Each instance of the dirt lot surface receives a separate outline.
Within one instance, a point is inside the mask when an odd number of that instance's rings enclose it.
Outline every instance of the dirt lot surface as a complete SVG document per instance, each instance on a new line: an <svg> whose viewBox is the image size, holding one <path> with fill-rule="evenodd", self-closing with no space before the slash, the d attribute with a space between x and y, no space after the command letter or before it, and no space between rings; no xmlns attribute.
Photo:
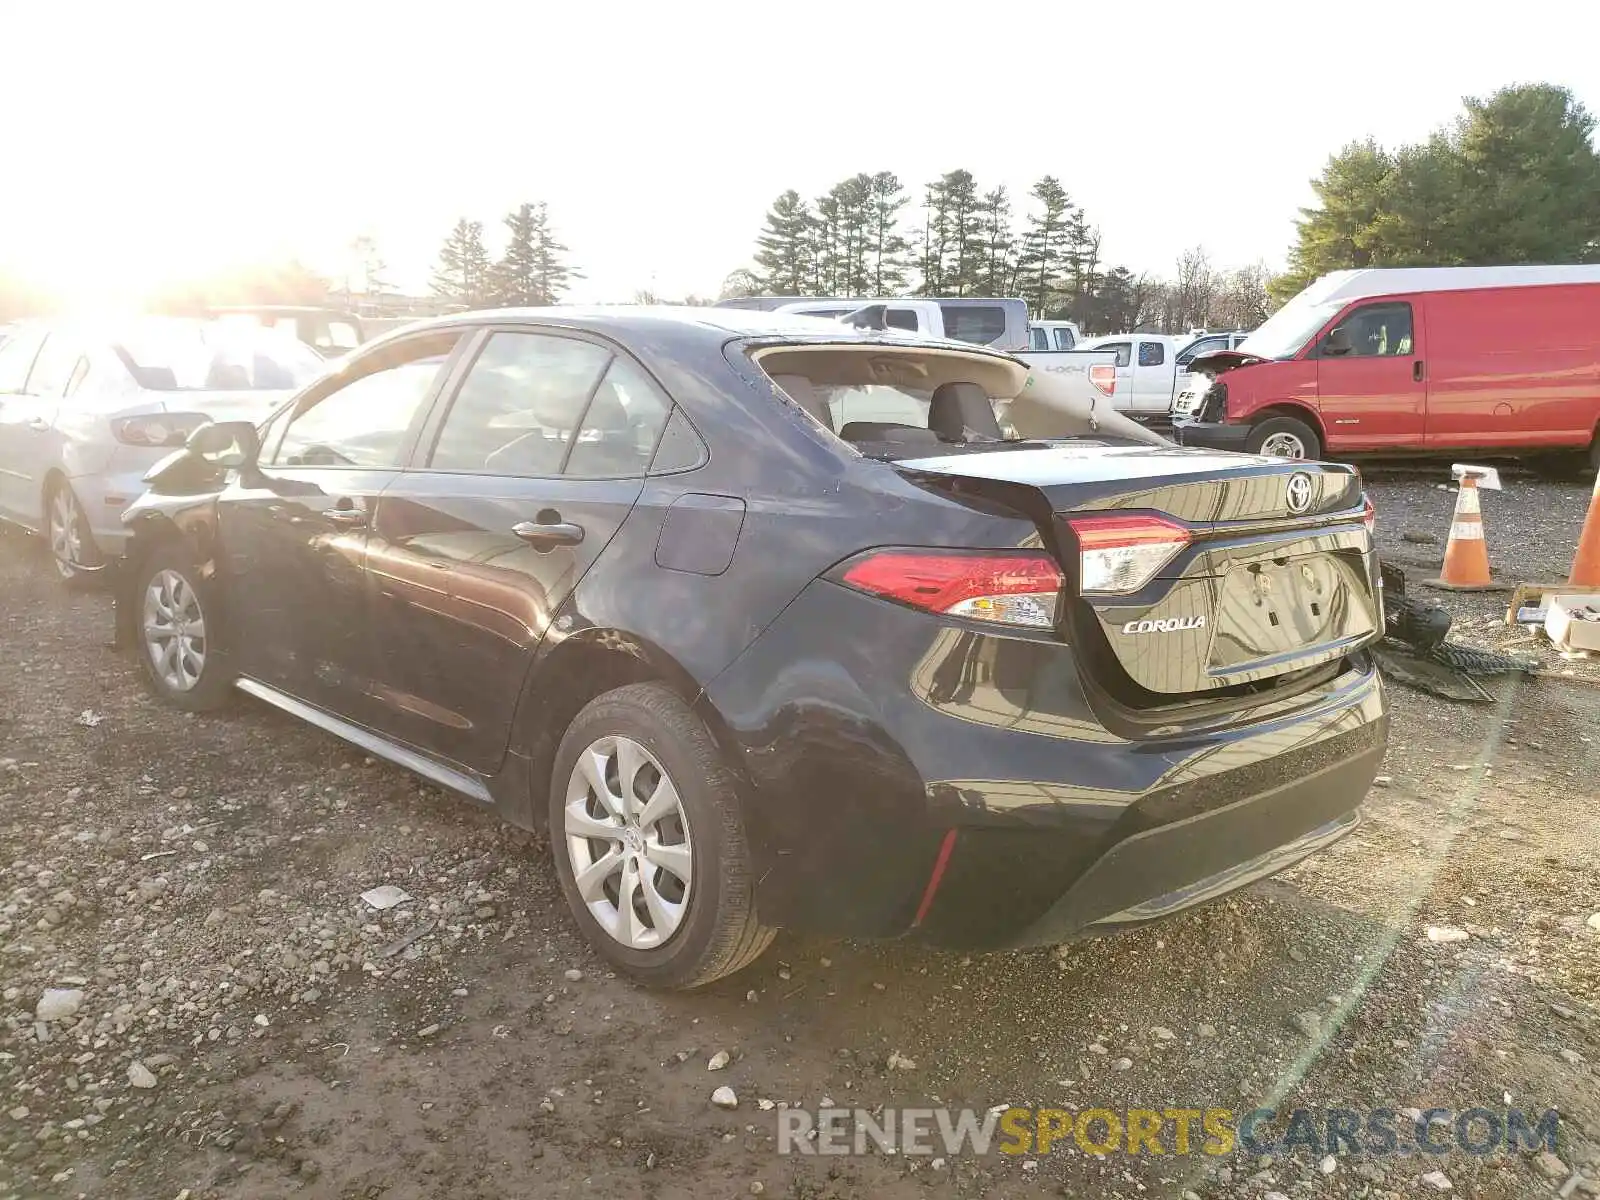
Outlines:
<svg viewBox="0 0 1600 1200"><path fill-rule="evenodd" d="M1285 876L1155 928L1053 952L962 958L908 946L843 944L784 937L749 971L695 996L648 995L612 977L583 947L564 913L544 847L416 780L252 702L216 718L186 718L145 698L129 663L107 650L109 600L60 590L34 544L6 534L0 553L0 1195L180 1198L719 1197L1354 1197L1586 1195L1600 1191L1600 1026L1599 811L1600 693L1580 665L1537 651L1560 676L1503 684L1495 705L1460 706L1394 687L1392 749L1359 832ZM777 1104L816 1106L826 1097L841 1105L1292 1108L1561 1109L1557 1154L1334 1156L1301 1147L1274 1155L1091 1157L1068 1142L1045 1156L816 1158L776 1154ZM1586 506L1587 488L1518 482L1484 502L1494 564L1511 577L1561 578ZM1403 537L1445 532L1452 498L1431 474L1375 473L1382 547L1419 575L1442 548ZM1498 624L1503 595L1448 598L1468 638L1535 651L1521 632ZM400 886L415 899L380 914L358 897L380 883ZM719 1085L736 1091L735 1111L709 1103Z"/></svg>

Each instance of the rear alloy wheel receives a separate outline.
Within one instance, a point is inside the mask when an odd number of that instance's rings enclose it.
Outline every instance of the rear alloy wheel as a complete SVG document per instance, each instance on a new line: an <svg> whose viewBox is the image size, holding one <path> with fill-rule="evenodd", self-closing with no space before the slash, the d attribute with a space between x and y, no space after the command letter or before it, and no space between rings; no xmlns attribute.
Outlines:
<svg viewBox="0 0 1600 1200"><path fill-rule="evenodd" d="M742 968L760 955L775 934L756 920L748 851L736 791L707 728L672 690L660 684L633 684L602 695L583 709L568 728L555 758L550 795L550 840L560 882L576 921L594 948L621 972L647 986L694 988Z"/></svg>
<svg viewBox="0 0 1600 1200"><path fill-rule="evenodd" d="M96 577L97 572L91 569L99 564L100 558L84 512L69 483L61 482L51 488L46 503L46 521L48 542L53 564L59 577L70 586L80 586Z"/></svg>
<svg viewBox="0 0 1600 1200"><path fill-rule="evenodd" d="M1266 419L1253 426L1246 444L1248 452L1268 456L1295 459L1319 459L1322 451L1319 437L1309 425L1295 418L1279 416Z"/></svg>
<svg viewBox="0 0 1600 1200"><path fill-rule="evenodd" d="M190 712L218 708L228 697L229 680L217 631L213 587L205 582L175 547L154 550L140 570L137 588L130 593L138 628L137 645L145 679L156 696Z"/></svg>

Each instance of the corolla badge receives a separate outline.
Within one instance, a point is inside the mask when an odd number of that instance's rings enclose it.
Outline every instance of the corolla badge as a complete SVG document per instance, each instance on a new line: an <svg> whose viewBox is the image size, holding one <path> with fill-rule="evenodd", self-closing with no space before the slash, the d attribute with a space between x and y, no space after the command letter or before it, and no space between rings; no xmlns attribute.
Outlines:
<svg viewBox="0 0 1600 1200"><path fill-rule="evenodd" d="M1207 618L1203 615L1196 616L1138 620L1125 623L1121 628L1121 633L1130 634L1160 633L1205 628Z"/></svg>
<svg viewBox="0 0 1600 1200"><path fill-rule="evenodd" d="M1313 482L1311 476L1303 472L1295 472L1289 479L1286 489L1286 500L1289 511L1293 514L1300 515L1308 511L1311 506L1313 497Z"/></svg>

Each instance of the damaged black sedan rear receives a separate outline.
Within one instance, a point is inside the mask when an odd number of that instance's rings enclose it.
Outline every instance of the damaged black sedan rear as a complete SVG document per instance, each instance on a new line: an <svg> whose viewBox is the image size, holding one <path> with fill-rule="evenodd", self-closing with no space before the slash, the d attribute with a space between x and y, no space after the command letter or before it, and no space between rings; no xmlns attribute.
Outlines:
<svg viewBox="0 0 1600 1200"><path fill-rule="evenodd" d="M242 690L549 835L555 867L577 924L616 968L650 985L694 987L751 963L779 927L977 947L1040 944L1158 918L1274 872L1349 832L1382 754L1388 719L1368 646L1382 631L1377 578L1358 475L1346 467L1176 449L1105 419L1039 408L1050 387L1013 358L970 346L738 311L624 310L471 313L414 327L357 351L263 426L203 430L125 517L135 536L119 582L119 625L157 695L196 710Z"/></svg>

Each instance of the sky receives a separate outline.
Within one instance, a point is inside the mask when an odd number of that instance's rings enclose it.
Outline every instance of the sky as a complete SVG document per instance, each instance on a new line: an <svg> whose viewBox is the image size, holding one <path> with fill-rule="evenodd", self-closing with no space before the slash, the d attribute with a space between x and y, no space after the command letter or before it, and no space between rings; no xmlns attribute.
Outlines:
<svg viewBox="0 0 1600 1200"><path fill-rule="evenodd" d="M0 6L0 127L9 167L0 178L0 267L108 303L173 277L291 254L338 276L355 235L374 236L396 286L422 291L439 246L458 216L481 220L492 239L517 203L543 200L582 278L569 300L628 301L642 288L670 297L716 294L726 273L749 262L766 208L787 187L812 197L853 172L890 170L914 188L957 166L1020 197L1040 175L1055 174L1102 234L1105 261L1161 274L1186 247L1203 246L1215 265L1281 264L1312 178L1338 146L1369 135L1388 145L1419 139L1457 114L1461 99L1516 82L1556 81L1600 112L1600 5L1591 0L1522 0L1513 21L1481 0L1406 0L1359 10L1300 3L1086 5L665 0L636 3L453 0L447 5L281 0L269 4L13 0Z"/></svg>

